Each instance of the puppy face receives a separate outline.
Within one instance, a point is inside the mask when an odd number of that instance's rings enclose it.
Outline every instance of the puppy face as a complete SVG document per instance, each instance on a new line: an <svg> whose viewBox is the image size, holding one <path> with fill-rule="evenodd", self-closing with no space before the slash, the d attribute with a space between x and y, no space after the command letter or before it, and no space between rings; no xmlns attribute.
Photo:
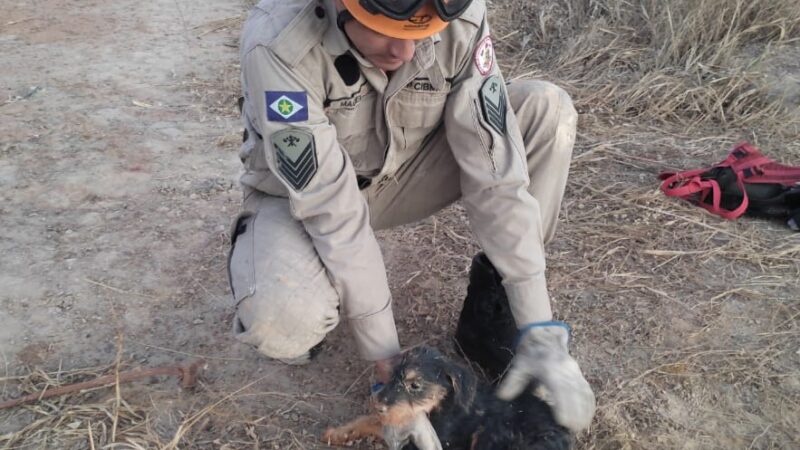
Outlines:
<svg viewBox="0 0 800 450"><path fill-rule="evenodd" d="M436 350L425 347L419 347L410 350L402 355L400 362L395 366L391 380L374 396L374 405L383 423L387 425L401 426L408 423L421 412L429 413L440 406L444 399L452 395L459 403L465 399L471 402L475 389L475 380L473 376L448 360Z"/></svg>

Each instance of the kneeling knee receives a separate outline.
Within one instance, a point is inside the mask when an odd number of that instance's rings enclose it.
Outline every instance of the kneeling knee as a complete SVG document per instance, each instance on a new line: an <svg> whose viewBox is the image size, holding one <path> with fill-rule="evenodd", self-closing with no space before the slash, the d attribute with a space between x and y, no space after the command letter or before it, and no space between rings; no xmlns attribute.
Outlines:
<svg viewBox="0 0 800 450"><path fill-rule="evenodd" d="M542 113L549 115L554 115L558 117L559 121L576 123L577 115L571 96L562 88L548 81L534 80L522 80L513 82L509 87L510 95L514 109L522 109L525 103L532 103L535 109Z"/></svg>
<svg viewBox="0 0 800 450"><path fill-rule="evenodd" d="M324 339L325 335L338 324L338 312L334 309L316 309L308 305L303 306L294 299L283 301L277 296L263 297L256 294L241 300L237 306L234 321L234 332L237 340L253 346L261 353L271 358L282 359L294 359L305 355Z"/></svg>
<svg viewBox="0 0 800 450"><path fill-rule="evenodd" d="M515 113L523 131L536 129L549 131L559 144L554 146L551 150L562 154L564 159L570 159L576 132L578 115L570 95L562 88L550 82L537 80L525 80L512 82L509 88L509 93Z"/></svg>

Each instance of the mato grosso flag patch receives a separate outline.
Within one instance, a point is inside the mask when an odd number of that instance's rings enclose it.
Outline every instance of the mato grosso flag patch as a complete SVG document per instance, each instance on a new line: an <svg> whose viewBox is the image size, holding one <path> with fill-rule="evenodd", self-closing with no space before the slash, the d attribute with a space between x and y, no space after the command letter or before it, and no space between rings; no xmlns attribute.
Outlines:
<svg viewBox="0 0 800 450"><path fill-rule="evenodd" d="M500 134L504 135L506 131L507 100L504 87L500 77L495 75L488 78L483 84L480 90L480 98L485 121Z"/></svg>
<svg viewBox="0 0 800 450"><path fill-rule="evenodd" d="M266 100L267 118L269 121L280 122L296 122L308 120L308 105L306 92L302 91L295 92L287 91L265 91Z"/></svg>
<svg viewBox="0 0 800 450"><path fill-rule="evenodd" d="M295 191L301 191L306 187L317 171L318 165L314 138L311 132L297 128L288 128L271 134L270 140L275 150L277 171Z"/></svg>

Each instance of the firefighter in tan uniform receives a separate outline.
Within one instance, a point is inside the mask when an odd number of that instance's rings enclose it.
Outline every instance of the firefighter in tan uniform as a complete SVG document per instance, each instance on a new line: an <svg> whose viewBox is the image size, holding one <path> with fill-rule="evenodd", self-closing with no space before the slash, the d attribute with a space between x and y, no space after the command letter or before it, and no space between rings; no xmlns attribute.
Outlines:
<svg viewBox="0 0 800 450"><path fill-rule="evenodd" d="M569 168L577 117L568 94L550 83L533 81L505 82L496 62L483 0L262 0L251 12L243 28L241 47L243 110L246 139L242 148L244 200L242 213L236 222L229 266L231 287L236 305L235 331L239 340L252 345L267 356L301 364L343 317L349 322L360 356L376 363L378 378L388 376L388 360L400 351L384 264L374 230L418 221L461 198L478 243L500 273L521 338L512 366L497 393L508 399L518 394L533 376L551 391L556 419L576 432L589 426L596 399L567 348L568 331L553 320L545 277L545 245L553 236Z"/></svg>

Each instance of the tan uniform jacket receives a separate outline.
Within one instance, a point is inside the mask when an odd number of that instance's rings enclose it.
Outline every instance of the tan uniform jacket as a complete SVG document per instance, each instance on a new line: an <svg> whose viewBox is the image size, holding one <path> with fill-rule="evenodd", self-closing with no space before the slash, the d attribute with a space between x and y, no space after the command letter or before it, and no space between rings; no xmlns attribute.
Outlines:
<svg viewBox="0 0 800 450"><path fill-rule="evenodd" d="M361 356L372 361L397 354L399 347L384 262L370 223L367 204L359 189L359 182L384 182L419 149L431 133L442 125L460 169L462 200L479 243L501 273L518 325L552 317L544 275L545 267L541 221L537 202L526 190L529 182L522 138L514 114L505 104L497 114L503 122L488 123L480 92L491 87L495 100L506 93L496 61L489 68L484 41L489 34L484 1L475 0L468 10L439 34L418 42L414 59L389 77L364 59L335 25L336 13L332 0L263 0L253 9L245 25L241 45L242 83L245 99L243 119L250 138L241 147L245 170L241 180L245 186L288 198L293 216L303 223L339 295L344 314L350 320ZM305 150L300 168L289 168L284 150L300 152L287 146L298 142ZM493 76L501 83L490 86L485 83ZM278 98L285 92L294 93L288 98Z"/></svg>

